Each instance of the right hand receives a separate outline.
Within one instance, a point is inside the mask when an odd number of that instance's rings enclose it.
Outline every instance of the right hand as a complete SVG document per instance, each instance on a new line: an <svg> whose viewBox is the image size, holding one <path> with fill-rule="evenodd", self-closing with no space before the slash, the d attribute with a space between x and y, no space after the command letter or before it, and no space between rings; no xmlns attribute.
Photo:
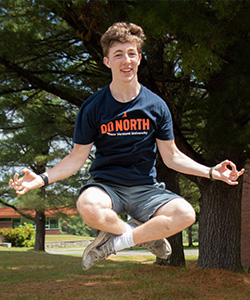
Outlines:
<svg viewBox="0 0 250 300"><path fill-rule="evenodd" d="M24 176L19 179L19 174L16 173L13 179L15 180L10 179L9 184L11 187L15 189L17 194L22 195L23 195L30 190L42 187L43 185L44 187L44 182L42 178L38 175L26 168L22 170L22 173L24 173Z"/></svg>

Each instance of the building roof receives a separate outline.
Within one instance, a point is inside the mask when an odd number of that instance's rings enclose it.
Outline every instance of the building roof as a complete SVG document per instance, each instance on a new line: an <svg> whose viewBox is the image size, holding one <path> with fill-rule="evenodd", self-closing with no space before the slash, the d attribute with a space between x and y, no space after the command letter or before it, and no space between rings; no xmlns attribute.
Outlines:
<svg viewBox="0 0 250 300"><path fill-rule="evenodd" d="M61 214L72 215L70 216L78 215L78 213L76 208L62 207L51 207L45 209L45 216L48 217L55 217ZM12 208L10 207L0 207L0 219L3 218L18 218L23 217L16 211ZM25 208L19 207L17 208L24 213L29 215L33 217L35 217L35 213L36 213L34 209L29 209Z"/></svg>

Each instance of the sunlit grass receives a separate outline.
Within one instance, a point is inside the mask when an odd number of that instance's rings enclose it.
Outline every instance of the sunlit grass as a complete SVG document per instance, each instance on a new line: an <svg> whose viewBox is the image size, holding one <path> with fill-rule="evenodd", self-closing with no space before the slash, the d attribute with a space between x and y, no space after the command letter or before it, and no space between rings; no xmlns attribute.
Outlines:
<svg viewBox="0 0 250 300"><path fill-rule="evenodd" d="M45 238L45 242L50 242L67 241L74 241L86 239L94 239L90 237L77 236L75 235L68 235L60 234L58 235L46 235Z"/></svg>

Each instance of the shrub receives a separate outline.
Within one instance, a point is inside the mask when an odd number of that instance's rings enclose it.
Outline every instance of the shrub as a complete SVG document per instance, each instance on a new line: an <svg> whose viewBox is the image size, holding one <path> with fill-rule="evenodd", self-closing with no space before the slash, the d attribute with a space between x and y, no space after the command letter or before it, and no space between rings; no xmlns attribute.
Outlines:
<svg viewBox="0 0 250 300"><path fill-rule="evenodd" d="M35 240L33 239L31 240L25 240L23 243L23 247L27 247L30 248L35 246Z"/></svg>
<svg viewBox="0 0 250 300"><path fill-rule="evenodd" d="M31 238L35 231L33 228L34 227L30 224L25 223L24 222L25 226L21 226L21 225L17 228L6 228L0 229L0 235L4 236L5 241L11 243L13 247L28 247L28 245L30 245L29 247L31 247L34 243L35 242L31 241Z"/></svg>

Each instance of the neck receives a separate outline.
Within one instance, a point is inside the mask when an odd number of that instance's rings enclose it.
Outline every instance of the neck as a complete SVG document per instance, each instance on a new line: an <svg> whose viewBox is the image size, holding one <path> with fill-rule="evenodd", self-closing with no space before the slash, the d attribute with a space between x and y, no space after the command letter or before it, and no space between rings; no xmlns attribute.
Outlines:
<svg viewBox="0 0 250 300"><path fill-rule="evenodd" d="M141 86L140 85L138 81L134 82L136 83L129 82L131 83L126 83L122 85L119 83L120 84L116 84L113 80L110 85L111 94L117 101L125 103L130 101L137 97L138 93L139 94Z"/></svg>

